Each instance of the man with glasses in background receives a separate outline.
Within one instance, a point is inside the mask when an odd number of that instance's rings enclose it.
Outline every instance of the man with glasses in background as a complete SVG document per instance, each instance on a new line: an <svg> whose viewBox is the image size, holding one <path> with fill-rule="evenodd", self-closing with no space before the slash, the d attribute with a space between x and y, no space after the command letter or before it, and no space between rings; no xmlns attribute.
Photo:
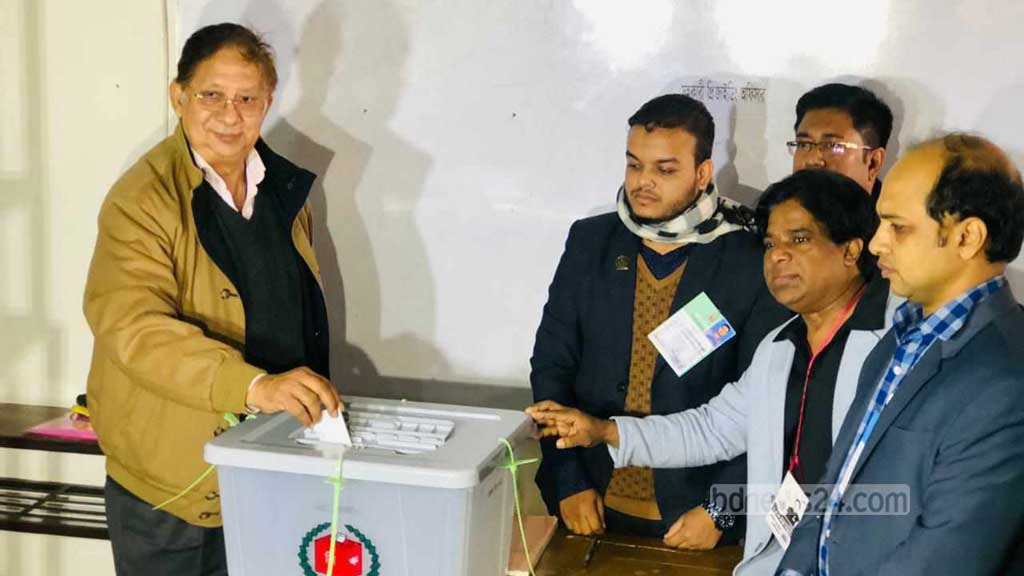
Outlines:
<svg viewBox="0 0 1024 576"><path fill-rule="evenodd" d="M793 171L822 168L841 173L855 180L877 200L881 185L879 175L885 161L887 144L892 130L893 116L889 107L872 92L861 87L838 83L830 83L815 88L801 96L796 106L795 140L786 143L793 158Z"/></svg>
<svg viewBox="0 0 1024 576"><path fill-rule="evenodd" d="M106 507L117 574L227 574L217 478L203 460L203 445L226 428L232 414L287 411L308 426L319 420L323 404L335 416L341 407L337 391L327 380L329 351L327 316L311 240L311 219L307 199L314 176L271 151L259 136L278 79L269 46L247 28L228 23L204 27L186 41L170 91L171 103L181 122L175 132L144 155L114 185L101 207L96 245L85 292L84 310L95 340L88 385L88 403L107 464Z"/></svg>

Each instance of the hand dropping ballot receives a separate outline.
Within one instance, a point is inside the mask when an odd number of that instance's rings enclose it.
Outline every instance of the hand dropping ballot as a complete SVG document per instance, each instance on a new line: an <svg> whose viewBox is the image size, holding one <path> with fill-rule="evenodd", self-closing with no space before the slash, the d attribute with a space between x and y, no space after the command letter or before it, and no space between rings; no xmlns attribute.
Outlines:
<svg viewBox="0 0 1024 576"><path fill-rule="evenodd" d="M346 446L352 446L352 442L346 422L344 412L339 411L338 416L331 416L327 410L323 410L321 419L317 424L304 430L304 439L308 441L339 444Z"/></svg>
<svg viewBox="0 0 1024 576"><path fill-rule="evenodd" d="M735 336L735 330L706 294L702 292L651 332L648 337L655 347L677 376L681 376L687 371L726 342Z"/></svg>

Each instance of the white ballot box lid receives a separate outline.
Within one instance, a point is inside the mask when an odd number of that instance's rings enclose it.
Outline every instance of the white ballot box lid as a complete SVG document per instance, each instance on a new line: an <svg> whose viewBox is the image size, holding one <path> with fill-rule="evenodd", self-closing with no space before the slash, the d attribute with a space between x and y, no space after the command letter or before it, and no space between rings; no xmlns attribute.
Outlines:
<svg viewBox="0 0 1024 576"><path fill-rule="evenodd" d="M234 427L207 443L204 454L206 461L216 466L330 477L336 473L338 462L342 460L342 478L349 480L359 480L438 488L463 489L475 486L498 466L508 462L507 450L501 439L507 440L514 446L529 436L531 424L525 413L518 411L346 396L344 402L351 415L374 414L399 419L425 419L450 423L450 433L441 445L430 451L417 452L379 447L347 447L331 444L302 444L298 439L303 437L303 426L287 412L250 419Z"/></svg>

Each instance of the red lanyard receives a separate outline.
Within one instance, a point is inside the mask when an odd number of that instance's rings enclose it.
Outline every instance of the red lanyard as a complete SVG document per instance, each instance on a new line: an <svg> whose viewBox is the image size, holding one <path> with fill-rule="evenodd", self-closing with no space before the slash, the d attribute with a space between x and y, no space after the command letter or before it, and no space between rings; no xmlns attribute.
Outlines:
<svg viewBox="0 0 1024 576"><path fill-rule="evenodd" d="M808 387L813 367L816 360L832 341L844 323L848 320L866 288L864 283L858 290L845 307L826 339L817 350L813 351L807 368L800 406L798 425L792 455L787 470L790 474L798 466L802 466L799 459L799 453Z"/></svg>

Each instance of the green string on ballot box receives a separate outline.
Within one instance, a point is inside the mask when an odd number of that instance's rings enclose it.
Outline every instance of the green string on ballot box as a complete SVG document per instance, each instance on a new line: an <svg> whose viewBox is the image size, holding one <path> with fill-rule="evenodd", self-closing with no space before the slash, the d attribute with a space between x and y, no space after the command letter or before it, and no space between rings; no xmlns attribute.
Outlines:
<svg viewBox="0 0 1024 576"><path fill-rule="evenodd" d="M187 487L177 494L152 508L154 510L160 510L189 493L192 490L214 471L215 466L210 465L198 478ZM230 413L224 413L223 418L228 424L230 428L237 426L240 422L239 418L234 414ZM247 418L252 419L256 417L252 415Z"/></svg>
<svg viewBox="0 0 1024 576"><path fill-rule="evenodd" d="M517 473L519 467L521 466L538 462L537 458L521 460L516 460L514 451L510 443L504 438L499 439L506 447L508 455L508 460L506 464L500 467L510 470L514 492L515 510L526 561L531 576L535 576L533 565L529 552L524 524L521 511L520 497L518 488Z"/></svg>

